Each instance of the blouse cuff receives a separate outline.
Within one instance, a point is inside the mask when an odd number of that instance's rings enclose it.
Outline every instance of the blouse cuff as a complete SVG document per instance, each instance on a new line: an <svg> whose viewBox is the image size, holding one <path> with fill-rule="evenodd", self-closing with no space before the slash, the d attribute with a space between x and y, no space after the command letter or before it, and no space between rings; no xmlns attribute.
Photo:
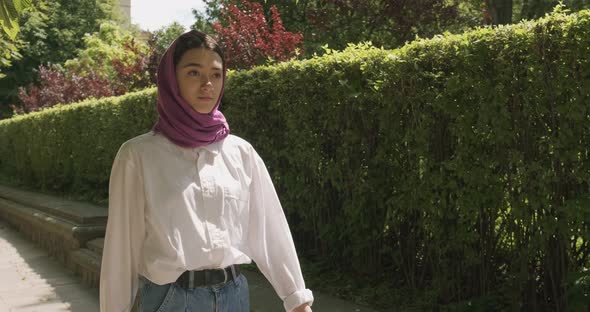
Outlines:
<svg viewBox="0 0 590 312"><path fill-rule="evenodd" d="M310 307L313 304L314 298L311 290L307 289L302 289L304 290L299 290L286 297L283 301L284 301L284 307L287 312L291 312L296 308L305 303L308 303Z"/></svg>

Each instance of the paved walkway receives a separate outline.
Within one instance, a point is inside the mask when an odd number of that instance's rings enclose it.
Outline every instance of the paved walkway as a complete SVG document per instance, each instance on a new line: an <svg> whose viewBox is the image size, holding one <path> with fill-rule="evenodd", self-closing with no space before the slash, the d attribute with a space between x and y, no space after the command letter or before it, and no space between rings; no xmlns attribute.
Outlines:
<svg viewBox="0 0 590 312"><path fill-rule="evenodd" d="M98 289L89 287L82 284L79 278L69 271L56 260L48 256L47 252L36 246L16 230L0 219L0 312L47 312L68 311L99 312ZM249 282L251 295L251 312L283 312L282 303L266 279L258 273L243 270ZM314 292L315 302L313 307L315 312L376 312L368 308L358 306L342 300Z"/></svg>
<svg viewBox="0 0 590 312"><path fill-rule="evenodd" d="M20 233L0 219L0 312L18 311L37 312L75 311L94 312L99 311L98 290L82 285L80 279L70 272L55 259L49 257L47 253L28 240Z"/></svg>

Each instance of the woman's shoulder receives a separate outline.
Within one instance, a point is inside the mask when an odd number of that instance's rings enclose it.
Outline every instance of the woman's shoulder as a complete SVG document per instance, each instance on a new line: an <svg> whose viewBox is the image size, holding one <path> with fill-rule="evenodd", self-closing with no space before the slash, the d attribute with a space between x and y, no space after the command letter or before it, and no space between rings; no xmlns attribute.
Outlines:
<svg viewBox="0 0 590 312"><path fill-rule="evenodd" d="M242 138L236 135L230 134L223 141L221 145L221 149L224 154L234 155L239 156L243 159L247 159L251 157L256 153L253 147L249 142Z"/></svg>
<svg viewBox="0 0 590 312"><path fill-rule="evenodd" d="M145 144L154 141L156 137L156 134L152 131L150 131L136 136L126 141L124 144L139 145Z"/></svg>
<svg viewBox="0 0 590 312"><path fill-rule="evenodd" d="M149 131L149 132L144 133L131 138L126 141L121 145L123 145L131 147L135 147L148 144L153 144L153 143L156 139L156 135L153 131Z"/></svg>
<svg viewBox="0 0 590 312"><path fill-rule="evenodd" d="M253 147L252 146L249 142L242 138L236 135L232 134L229 134L225 139L223 143L224 146L232 147L245 148L249 149Z"/></svg>
<svg viewBox="0 0 590 312"><path fill-rule="evenodd" d="M120 150L129 152L133 153L137 153L145 150L157 144L159 140L156 134L152 131L136 136L128 140L121 144Z"/></svg>

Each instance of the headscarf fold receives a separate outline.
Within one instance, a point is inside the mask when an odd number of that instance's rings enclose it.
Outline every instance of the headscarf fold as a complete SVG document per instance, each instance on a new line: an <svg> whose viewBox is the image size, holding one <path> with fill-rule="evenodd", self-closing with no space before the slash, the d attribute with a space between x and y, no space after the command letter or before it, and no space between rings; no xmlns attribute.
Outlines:
<svg viewBox="0 0 590 312"><path fill-rule="evenodd" d="M226 67L223 63L223 76L222 89L216 104L211 112L206 114L195 111L188 102L183 99L180 93L176 79L174 60L174 52L178 42L181 37L189 35L199 36L204 34L192 29L175 40L166 51L162 57L159 64L157 74L157 81L158 99L157 108L159 116L158 120L153 128L154 132L161 133L175 144L184 147L197 147L207 145L222 140L230 134L229 126L223 114L218 110L223 94L226 76Z"/></svg>

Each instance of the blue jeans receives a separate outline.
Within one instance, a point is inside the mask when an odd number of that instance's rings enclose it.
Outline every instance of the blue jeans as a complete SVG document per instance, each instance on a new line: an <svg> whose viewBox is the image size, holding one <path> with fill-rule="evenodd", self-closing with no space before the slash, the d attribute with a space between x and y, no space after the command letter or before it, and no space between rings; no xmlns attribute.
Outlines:
<svg viewBox="0 0 590 312"><path fill-rule="evenodd" d="M140 281L138 309L139 312L249 312L249 293L248 282L244 275L240 274L235 280L219 285L186 289L175 283L160 285L154 283L140 276Z"/></svg>

